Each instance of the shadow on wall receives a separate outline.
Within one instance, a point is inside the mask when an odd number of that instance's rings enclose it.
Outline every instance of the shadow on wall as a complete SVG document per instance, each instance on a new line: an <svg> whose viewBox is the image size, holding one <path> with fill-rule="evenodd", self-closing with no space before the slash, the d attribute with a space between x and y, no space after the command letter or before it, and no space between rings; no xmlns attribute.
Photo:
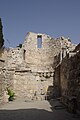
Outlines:
<svg viewBox="0 0 80 120"><path fill-rule="evenodd" d="M59 92L59 88L56 86L49 86L47 90L46 100L56 99L60 97Z"/></svg>
<svg viewBox="0 0 80 120"><path fill-rule="evenodd" d="M46 99L46 100L50 100L53 99L53 86L49 86L47 90Z"/></svg>

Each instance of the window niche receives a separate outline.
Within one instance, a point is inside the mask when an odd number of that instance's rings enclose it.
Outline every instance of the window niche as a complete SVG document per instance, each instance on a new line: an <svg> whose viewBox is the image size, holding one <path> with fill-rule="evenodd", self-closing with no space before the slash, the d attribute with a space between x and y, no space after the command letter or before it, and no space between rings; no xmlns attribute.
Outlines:
<svg viewBox="0 0 80 120"><path fill-rule="evenodd" d="M37 35L37 48L42 48L42 35Z"/></svg>
<svg viewBox="0 0 80 120"><path fill-rule="evenodd" d="M26 50L23 50L23 60L25 60L25 56Z"/></svg>

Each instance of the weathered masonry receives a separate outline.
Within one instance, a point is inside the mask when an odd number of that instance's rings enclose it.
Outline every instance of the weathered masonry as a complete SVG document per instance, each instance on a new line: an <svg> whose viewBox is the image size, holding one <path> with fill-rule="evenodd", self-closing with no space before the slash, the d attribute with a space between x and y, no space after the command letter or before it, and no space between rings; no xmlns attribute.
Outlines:
<svg viewBox="0 0 80 120"><path fill-rule="evenodd" d="M16 94L16 96L21 97L25 97L25 99L29 99L42 100L46 99L47 93L48 95L47 91L50 87L50 91L49 96L51 97L53 94L53 89L54 75L54 71L53 66L54 56L58 54L61 49L60 42L57 40L55 40L48 36L44 34L42 34L28 33L23 45L21 49L20 48L12 49L9 50L6 63L7 65L7 71L5 71L6 79L9 80L6 78L11 78L12 83L11 83ZM9 85L11 84L8 81Z"/></svg>
<svg viewBox="0 0 80 120"><path fill-rule="evenodd" d="M71 41L70 40L63 37L58 38L56 39L52 38L48 35L44 34L40 34L29 32L26 37L24 43L23 42L22 48L16 47L18 48L11 48L7 50L4 51L4 55L7 51L7 53L5 56L5 64L3 70L3 71L5 78L5 82L6 84L5 89L9 88L14 90L15 94L16 94L16 98L19 97L23 98L26 100L43 100L47 98L49 99L53 97L54 96L59 96L60 92L59 85L60 87L59 79L57 78L61 77L58 75L60 74L55 73L55 67L56 69L62 61L62 60L69 52L74 50L75 49L75 45L71 43ZM58 76L55 79L55 74ZM55 93L57 94L54 94Z"/></svg>

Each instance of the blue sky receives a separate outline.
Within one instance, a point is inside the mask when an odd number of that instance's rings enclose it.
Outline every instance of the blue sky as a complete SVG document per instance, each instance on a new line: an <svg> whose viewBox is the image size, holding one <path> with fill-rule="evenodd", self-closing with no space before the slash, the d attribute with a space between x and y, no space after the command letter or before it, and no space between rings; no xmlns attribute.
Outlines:
<svg viewBox="0 0 80 120"><path fill-rule="evenodd" d="M80 0L0 0L0 17L2 18L3 30L4 37L5 41L5 46L8 47L16 47L19 43L23 43L27 32L30 32L45 33L49 35L54 38L57 38L62 36L67 37L69 37L72 41L73 43L78 44L80 41Z"/></svg>

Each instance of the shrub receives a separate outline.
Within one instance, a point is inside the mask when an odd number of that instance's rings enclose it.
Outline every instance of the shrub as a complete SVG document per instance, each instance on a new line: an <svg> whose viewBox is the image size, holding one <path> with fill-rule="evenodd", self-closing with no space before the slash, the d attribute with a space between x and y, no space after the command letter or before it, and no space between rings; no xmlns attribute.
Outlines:
<svg viewBox="0 0 80 120"><path fill-rule="evenodd" d="M7 89L9 97L9 99L8 97L9 101L13 101L14 99L15 94L11 89Z"/></svg>

